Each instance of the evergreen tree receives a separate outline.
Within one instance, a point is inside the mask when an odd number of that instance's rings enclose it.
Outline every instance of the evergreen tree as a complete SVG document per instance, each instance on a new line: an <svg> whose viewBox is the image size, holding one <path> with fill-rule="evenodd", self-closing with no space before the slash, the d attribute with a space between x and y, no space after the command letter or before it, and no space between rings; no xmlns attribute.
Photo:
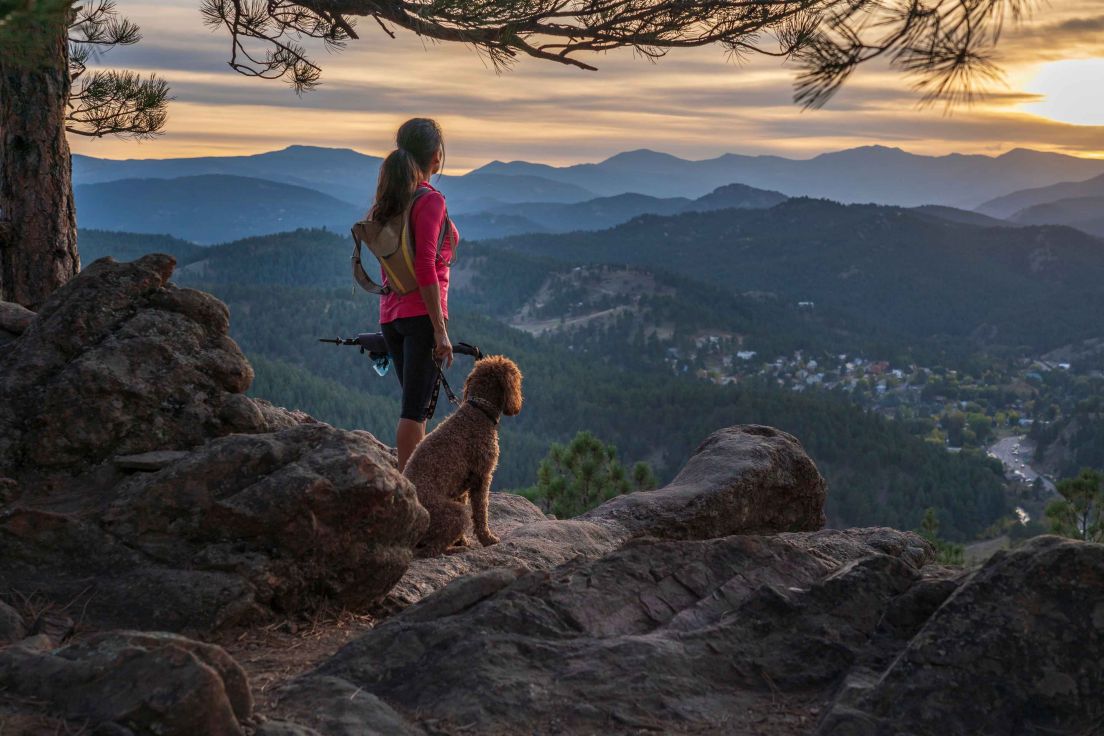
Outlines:
<svg viewBox="0 0 1104 736"><path fill-rule="evenodd" d="M136 25L118 18L111 0L94 0L78 6L67 0L43 0L34 4L0 0L0 233L0 298L36 308L51 292L79 271L75 207L73 198L69 144L65 133L93 136L116 135L139 138L155 135L164 124L169 88L157 78L144 79L128 71L87 71L86 62L93 53L116 46L136 43L140 37Z"/></svg>
<svg viewBox="0 0 1104 736"><path fill-rule="evenodd" d="M526 495L542 504L546 510L563 519L577 516L620 494L654 487L655 479L649 466L639 461L633 468L631 479L617 458L616 447L604 443L589 431L579 431L567 445L556 443L552 445L546 458L539 464L537 485Z"/></svg>
<svg viewBox="0 0 1104 736"><path fill-rule="evenodd" d="M1054 533L1071 538L1095 542L1104 542L1104 472L1091 469L1083 469L1077 477L1064 479L1057 484L1057 489L1062 498L1053 500L1046 508L1045 514Z"/></svg>
<svg viewBox="0 0 1104 736"><path fill-rule="evenodd" d="M928 507L925 511L918 532L935 547L937 554L937 560L940 564L949 565L962 565L964 561L964 545L950 543L941 539L938 535L940 524L934 507Z"/></svg>

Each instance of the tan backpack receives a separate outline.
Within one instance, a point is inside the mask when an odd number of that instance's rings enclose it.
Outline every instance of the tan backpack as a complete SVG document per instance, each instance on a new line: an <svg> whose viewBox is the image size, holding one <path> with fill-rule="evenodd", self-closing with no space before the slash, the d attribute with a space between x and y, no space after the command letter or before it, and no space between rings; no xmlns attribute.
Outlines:
<svg viewBox="0 0 1104 736"><path fill-rule="evenodd" d="M355 282L368 292L382 296L391 293L403 295L416 291L418 287L414 272L415 238L410 218L414 202L432 190L419 186L405 212L383 223L366 220L355 223L351 230L354 243L352 258L352 269ZM361 259L361 249L362 243L376 257L387 277L388 284L384 287L372 280L364 270ZM445 237L451 229L448 214L446 210L436 248L436 259L440 259Z"/></svg>

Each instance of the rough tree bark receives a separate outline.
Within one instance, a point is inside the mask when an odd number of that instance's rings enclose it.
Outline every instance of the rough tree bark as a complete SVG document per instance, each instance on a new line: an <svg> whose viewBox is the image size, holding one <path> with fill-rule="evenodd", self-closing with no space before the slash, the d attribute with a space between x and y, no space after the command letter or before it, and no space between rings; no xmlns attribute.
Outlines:
<svg viewBox="0 0 1104 736"><path fill-rule="evenodd" d="M43 34L39 46L44 52L29 58L0 53L0 229L0 298L35 309L57 288L79 272L75 209L72 187L71 157L65 129L65 112L70 90L67 25L33 24L26 32Z"/></svg>

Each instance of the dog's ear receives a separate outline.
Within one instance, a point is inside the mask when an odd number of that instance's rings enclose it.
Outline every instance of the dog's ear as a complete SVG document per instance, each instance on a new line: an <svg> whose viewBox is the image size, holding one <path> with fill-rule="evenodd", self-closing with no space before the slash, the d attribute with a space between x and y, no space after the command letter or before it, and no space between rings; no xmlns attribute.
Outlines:
<svg viewBox="0 0 1104 736"><path fill-rule="evenodd" d="M522 375L520 370L514 362L507 360L501 375L504 396L503 403L503 413L508 416L514 416L520 413L523 404L522 383Z"/></svg>
<svg viewBox="0 0 1104 736"><path fill-rule="evenodd" d="M478 390L479 384L484 381L484 371L481 371L481 360L477 360L465 380L462 392L462 398L466 400L472 397Z"/></svg>
<svg viewBox="0 0 1104 736"><path fill-rule="evenodd" d="M502 368L501 363L503 359L499 356L488 356L476 361L471 371L465 380L462 395L465 400L477 396L490 400L497 394L499 381L498 376Z"/></svg>

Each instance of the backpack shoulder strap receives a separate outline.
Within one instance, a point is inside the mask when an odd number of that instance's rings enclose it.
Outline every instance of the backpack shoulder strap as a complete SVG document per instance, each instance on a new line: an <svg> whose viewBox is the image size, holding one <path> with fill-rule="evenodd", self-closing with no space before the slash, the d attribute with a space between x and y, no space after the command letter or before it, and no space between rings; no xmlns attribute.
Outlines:
<svg viewBox="0 0 1104 736"><path fill-rule="evenodd" d="M354 246L351 260L353 276L356 283L367 292L382 296L391 292L390 287L379 285L369 277L362 265L361 256L362 236L368 223L362 221L354 224L351 231L354 242Z"/></svg>
<svg viewBox="0 0 1104 736"><path fill-rule="evenodd" d="M451 222L446 207L438 239L436 245L435 262L441 261L441 253L445 239L451 227ZM413 205L418 199L432 191L429 187L423 187L419 186L416 190L411 205L411 218L413 214ZM410 226L412 235L414 235L413 220L411 219ZM412 236L411 243L412 242L416 249L416 240ZM451 266L451 260L447 265Z"/></svg>

